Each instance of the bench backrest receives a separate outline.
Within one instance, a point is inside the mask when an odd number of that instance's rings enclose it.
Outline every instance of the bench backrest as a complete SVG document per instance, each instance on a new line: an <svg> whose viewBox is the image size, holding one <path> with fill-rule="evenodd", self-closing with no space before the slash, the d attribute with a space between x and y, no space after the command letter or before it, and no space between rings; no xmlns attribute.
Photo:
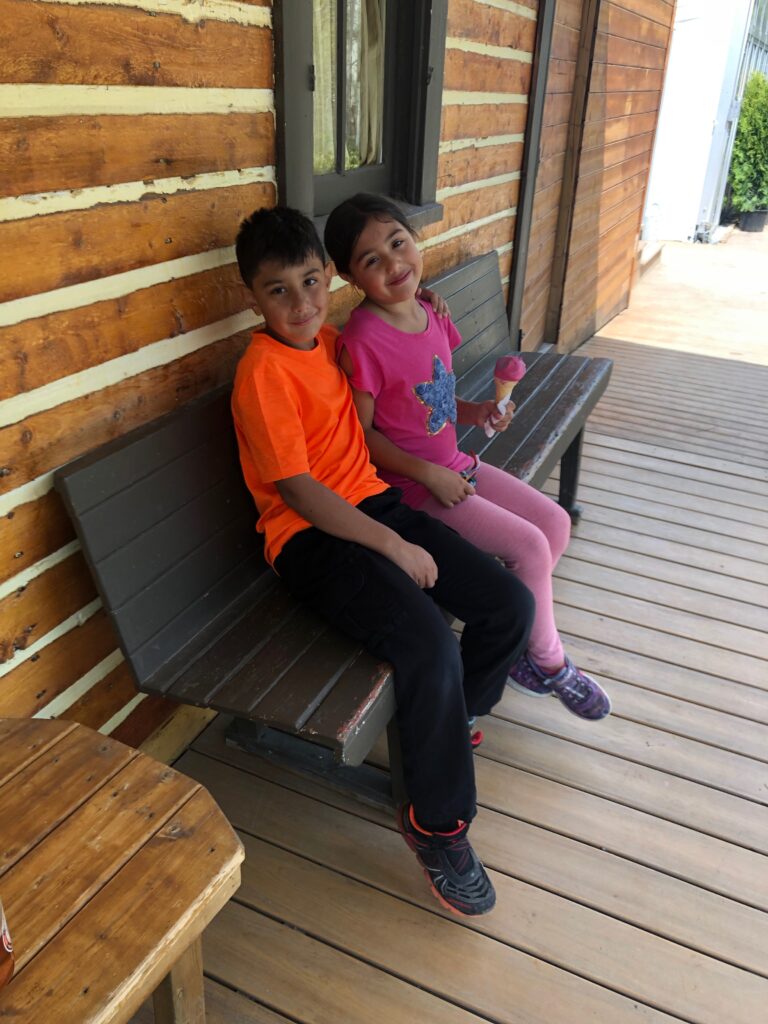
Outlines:
<svg viewBox="0 0 768 1024"><path fill-rule="evenodd" d="M262 558L260 539L254 528L256 511L241 476L229 405L229 387L210 394L113 441L58 470L54 479L76 527L103 602L116 626L121 646L141 688L165 691L220 634L222 625L240 617L266 587L274 586L274 576ZM447 298L464 341L454 358L462 394L488 384L495 356L508 349L507 327L496 253L490 253L452 270L431 284Z"/></svg>

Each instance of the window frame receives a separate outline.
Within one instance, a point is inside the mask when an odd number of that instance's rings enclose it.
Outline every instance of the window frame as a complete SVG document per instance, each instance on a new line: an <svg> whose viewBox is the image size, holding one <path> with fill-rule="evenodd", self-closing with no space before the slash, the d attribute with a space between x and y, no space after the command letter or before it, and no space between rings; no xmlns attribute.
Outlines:
<svg viewBox="0 0 768 1024"><path fill-rule="evenodd" d="M388 46L385 73L385 90L392 90L385 114L385 130L393 133L388 141L391 157L389 195L401 202L415 227L441 219L443 209L436 201L438 155L442 109L442 93L448 0L389 0L395 6L397 36L394 47ZM275 0L273 12L275 49L276 168L279 201L315 217L325 217L318 209L313 161L313 109L312 22L311 0ZM335 202L364 189L366 173L379 168L360 168L344 175L338 175L329 193ZM408 62L407 75L390 71L396 64L398 71Z"/></svg>

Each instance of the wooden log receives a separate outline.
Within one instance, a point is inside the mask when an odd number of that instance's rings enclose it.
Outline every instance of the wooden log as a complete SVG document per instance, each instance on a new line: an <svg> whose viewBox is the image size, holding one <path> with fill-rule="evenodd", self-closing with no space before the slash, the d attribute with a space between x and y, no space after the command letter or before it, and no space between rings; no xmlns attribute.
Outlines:
<svg viewBox="0 0 768 1024"><path fill-rule="evenodd" d="M0 195L20 195L58 190L90 187L176 176L182 176L274 164L274 119L270 113L233 113L229 114L207 114L37 117L0 119L0 180Z"/></svg>
<svg viewBox="0 0 768 1024"><path fill-rule="evenodd" d="M74 530L58 496L53 490L41 498L18 506L0 519L0 581L6 580L64 546L74 538Z"/></svg>
<svg viewBox="0 0 768 1024"><path fill-rule="evenodd" d="M7 471L0 479L0 489L8 491L145 422L230 380L239 357L250 339L251 332L246 331L222 340L165 365L140 373L117 384L32 416L0 432L0 465ZM67 423L67 430L62 432L61 423Z"/></svg>
<svg viewBox="0 0 768 1024"><path fill-rule="evenodd" d="M11 717L32 717L115 650L117 646L115 632L104 611L100 609L80 626L76 626L23 662L5 676L0 685L0 715Z"/></svg>
<svg viewBox="0 0 768 1024"><path fill-rule="evenodd" d="M534 19L528 18L515 11L479 4L472 0L451 0L448 9L447 36L474 40L491 45L507 47L532 52L535 44L536 23ZM536 5L530 3L526 5L535 10Z"/></svg>
<svg viewBox="0 0 768 1024"><path fill-rule="evenodd" d="M0 328L0 399L36 389L59 379L138 350L148 344L185 333L226 318L249 307L252 301L240 278L235 263L141 289L123 296L25 321L9 327Z"/></svg>
<svg viewBox="0 0 768 1024"><path fill-rule="evenodd" d="M527 115L527 104L512 103L510 104L466 104L462 105L448 104L442 108L441 139L445 141L464 138L483 138L498 135L524 132Z"/></svg>
<svg viewBox="0 0 768 1024"><path fill-rule="evenodd" d="M96 597L94 585L82 555L78 552L32 580L25 586L0 601L0 663L10 661L17 650L22 650L88 603Z"/></svg>
<svg viewBox="0 0 768 1024"><path fill-rule="evenodd" d="M492 146L475 147L471 146L455 151L441 154L438 164L438 189L465 184L502 174L520 170L524 143L518 142Z"/></svg>
<svg viewBox="0 0 768 1024"><path fill-rule="evenodd" d="M25 0L0 0L0 20L15 29L0 51L0 82L56 84L215 87L272 89L272 32L264 28L208 19L193 23L173 14L165 15L106 4L89 6L48 3L30 3Z"/></svg>
<svg viewBox="0 0 768 1024"><path fill-rule="evenodd" d="M128 666L124 661L109 673L58 716L62 719L76 722L97 730L137 695L134 679Z"/></svg>
<svg viewBox="0 0 768 1024"><path fill-rule="evenodd" d="M519 179L499 185L481 187L475 190L447 197L443 201L444 215L441 221L426 228L420 233L420 237L426 240L458 227L467 225L503 210L515 207L519 191Z"/></svg>
<svg viewBox="0 0 768 1024"><path fill-rule="evenodd" d="M1 302L233 244L239 222L256 207L274 204L276 190L270 182L168 196L149 195L140 202L108 205L85 211L59 213L0 224L0 260L5 266L0 292Z"/></svg>
<svg viewBox="0 0 768 1024"><path fill-rule="evenodd" d="M446 52L444 76L444 88L459 91L496 92L500 91L528 95L530 88L532 63L505 58L501 58L449 48Z"/></svg>
<svg viewBox="0 0 768 1024"><path fill-rule="evenodd" d="M130 746L137 747L168 720L178 707L176 703L150 694L134 708L127 717L111 734L113 738Z"/></svg>

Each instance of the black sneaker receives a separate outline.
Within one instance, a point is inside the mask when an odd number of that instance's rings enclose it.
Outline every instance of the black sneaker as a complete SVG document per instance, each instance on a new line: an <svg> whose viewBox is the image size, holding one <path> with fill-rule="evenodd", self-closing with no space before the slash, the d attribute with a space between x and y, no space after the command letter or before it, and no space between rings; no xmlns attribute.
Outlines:
<svg viewBox="0 0 768 1024"><path fill-rule="evenodd" d="M460 821L456 830L450 833L427 833L416 826L410 803L405 803L398 812L398 826L407 844L416 854L434 894L442 905L453 913L463 916L475 916L487 913L495 906L496 897L493 885L467 838L468 824Z"/></svg>

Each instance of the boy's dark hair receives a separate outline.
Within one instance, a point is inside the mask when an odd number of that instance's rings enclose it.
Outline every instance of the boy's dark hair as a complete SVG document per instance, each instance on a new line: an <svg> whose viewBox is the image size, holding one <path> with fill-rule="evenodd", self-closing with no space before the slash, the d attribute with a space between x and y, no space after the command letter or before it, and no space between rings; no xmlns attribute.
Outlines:
<svg viewBox="0 0 768 1024"><path fill-rule="evenodd" d="M267 260L274 260L285 266L301 264L315 255L325 264L326 259L322 244L312 221L298 210L288 207L277 206L270 208L264 207L257 210L241 222L235 245L238 265L243 282L250 288L261 263Z"/></svg>
<svg viewBox="0 0 768 1024"><path fill-rule="evenodd" d="M349 274L353 249L368 221L373 217L380 220L393 220L398 223L414 237L417 237L414 229L410 226L402 209L393 202L383 197L366 193L359 193L335 207L328 218L324 233L324 239L327 251L334 263L337 271L342 274Z"/></svg>

